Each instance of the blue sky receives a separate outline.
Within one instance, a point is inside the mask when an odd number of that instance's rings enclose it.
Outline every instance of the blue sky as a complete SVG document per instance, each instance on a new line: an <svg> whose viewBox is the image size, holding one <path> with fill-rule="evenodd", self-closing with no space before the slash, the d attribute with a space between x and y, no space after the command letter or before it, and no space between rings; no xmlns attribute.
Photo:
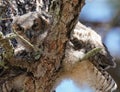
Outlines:
<svg viewBox="0 0 120 92"><path fill-rule="evenodd" d="M112 12L113 8L112 10L111 7L107 4L107 0L86 0L86 4L85 5L82 9L81 13L80 14L80 18L82 18L88 21L89 19L89 21L93 21L106 22L110 20L113 16L110 16L113 14L113 10Z"/></svg>
<svg viewBox="0 0 120 92"><path fill-rule="evenodd" d="M69 79L65 79L65 81L64 79L56 89L56 92L94 92L89 88L87 87L83 88L79 88L75 85L73 81Z"/></svg>
<svg viewBox="0 0 120 92"><path fill-rule="evenodd" d="M114 28L112 29L108 32L104 42L105 42L105 43L108 48L108 49L113 56L118 57L120 56L120 27L116 27L118 28Z"/></svg>

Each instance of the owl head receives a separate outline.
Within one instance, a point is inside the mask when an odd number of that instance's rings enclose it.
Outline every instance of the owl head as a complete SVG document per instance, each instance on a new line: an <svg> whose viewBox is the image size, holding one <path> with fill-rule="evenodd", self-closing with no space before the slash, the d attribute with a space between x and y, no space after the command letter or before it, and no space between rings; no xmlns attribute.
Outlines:
<svg viewBox="0 0 120 92"><path fill-rule="evenodd" d="M66 52L68 55L66 56L70 58L69 59L72 63L73 61L76 62L80 60L84 57L86 53L95 48L101 48L101 51L95 55L89 58L93 63L94 64L97 66L103 68L101 69L106 69L110 67L115 67L115 64L112 57L108 51L106 47L102 42L100 35L98 35L95 31L91 29L86 27L80 23L78 23L73 31L71 32L70 37L70 38L67 44L67 48Z"/></svg>

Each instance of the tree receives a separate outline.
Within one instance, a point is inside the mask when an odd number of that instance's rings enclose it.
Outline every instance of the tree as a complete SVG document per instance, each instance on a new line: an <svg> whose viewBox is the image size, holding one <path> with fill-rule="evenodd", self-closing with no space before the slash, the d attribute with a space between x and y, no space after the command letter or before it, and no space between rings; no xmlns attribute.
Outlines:
<svg viewBox="0 0 120 92"><path fill-rule="evenodd" d="M1 88L1 92L18 92L22 91L29 92L49 92L54 84L55 80L58 76L60 70L61 64L64 54L65 42L66 42L68 38L67 34L69 34L71 30L73 30L74 27L78 20L80 10L84 4L84 0L62 0L64 1L58 0L30 0L32 1L26 0L22 0L24 1L18 0L2 0L4 1L0 1L1 11L1 26L2 30L1 37L1 46L3 46L2 52L5 52L2 58L4 58L4 63L2 60L1 63L2 66L1 69L0 84ZM28 44L30 43L23 40L25 39L20 38L21 36L17 34L15 35L10 34L9 36L7 35L10 31L10 33L15 32L19 32L22 30L24 30L24 32L29 29L29 31L31 26L30 22L36 23L33 27L37 30L38 25L37 27L36 25L41 22L41 24L43 20L41 18L37 23L37 20L42 14L45 18L49 18L43 23L45 24L49 23L48 21L52 20L52 25L48 24L49 26L48 36L45 39L41 47L44 46L42 50L37 53L37 48L35 48L31 46L32 44ZM8 39L13 39L10 41L14 43L14 45L19 44L26 45L25 48L31 48L27 50L29 51L27 52L22 52L21 50L17 52L17 47L14 46L15 48L10 44ZM14 36L17 36L17 39L22 39L23 42L19 42L17 43L14 38ZM37 60L33 60L30 57L34 56L40 58ZM51 20L48 14L49 13L53 17ZM30 11L34 13L34 14L29 15ZM22 14L26 14L27 17L24 19L25 16ZM35 39L32 40L33 44L37 43L34 43ZM23 32L21 32L21 35L24 36ZM42 24L43 26L42 28L47 27ZM33 51L32 52L34 53L27 53L29 52ZM24 29L20 27L22 26ZM12 52L16 51L16 53ZM46 30L45 28L43 31Z"/></svg>
<svg viewBox="0 0 120 92"><path fill-rule="evenodd" d="M84 0L30 0L32 1L26 0L2 0L0 6L1 4L1 31L0 35L1 57L1 69L0 82L1 92L22 92L20 91L27 92L50 92L55 84L56 80L60 77L62 68L63 67L62 62L64 58L65 54L65 47L71 32L75 27L75 26L78 21L79 13L81 9L84 4ZM90 62L90 66L94 66L91 64ZM83 27L82 25L79 27ZM84 28L88 30L86 27Z"/></svg>

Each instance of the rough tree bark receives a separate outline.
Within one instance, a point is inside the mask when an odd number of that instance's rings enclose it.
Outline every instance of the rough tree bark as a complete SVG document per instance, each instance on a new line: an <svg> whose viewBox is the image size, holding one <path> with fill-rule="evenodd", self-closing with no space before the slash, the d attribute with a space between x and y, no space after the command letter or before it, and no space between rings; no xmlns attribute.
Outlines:
<svg viewBox="0 0 120 92"><path fill-rule="evenodd" d="M21 30L16 23L18 22L14 22L14 25L12 25L12 18L14 21L16 17L16 15L21 16L30 12L27 11L39 11L39 12L43 11L46 13L46 12L51 15L52 15L52 21L49 27L48 35L47 36L42 44L42 52L38 53L40 54L40 58L36 61L32 60L31 58L28 60L10 53L8 54L7 52L13 52L7 49L10 47L4 47L3 43L0 43L6 51L6 57L4 56L3 56L5 64L1 67L0 72L1 70L0 79L0 92L49 92L52 88L57 77L59 77L59 73L61 69L61 64L62 60L64 57L64 51L66 42L69 37L69 33L73 30L75 26L78 21L79 13L81 9L84 4L84 0L43 0L43 3L42 0L30 0L32 1L23 0L23 2L20 0L9 0L4 0L0 2L1 8L1 15L0 26L1 30L5 37L9 32L9 30L14 31L12 28L13 26L15 30ZM24 1L25 1L27 5L28 2L30 6L26 6L28 10L26 10ZM12 12L11 16L7 16L6 11L7 13ZM8 23L7 28L5 24L5 23ZM22 27L26 29L23 30L27 30L27 27ZM15 20L19 22L18 18ZM32 18L36 20L36 17ZM3 39L2 35L0 38ZM34 9L35 7L37 9L35 10ZM6 8L10 8L10 10L8 9ZM1 5L4 4L3 6ZM17 8L19 9L14 9ZM21 11L22 13L19 12ZM30 17L31 18L32 14ZM24 21L27 19L23 20ZM20 26L22 25L21 23ZM7 31L8 33L5 32ZM14 42L16 41L11 41Z"/></svg>

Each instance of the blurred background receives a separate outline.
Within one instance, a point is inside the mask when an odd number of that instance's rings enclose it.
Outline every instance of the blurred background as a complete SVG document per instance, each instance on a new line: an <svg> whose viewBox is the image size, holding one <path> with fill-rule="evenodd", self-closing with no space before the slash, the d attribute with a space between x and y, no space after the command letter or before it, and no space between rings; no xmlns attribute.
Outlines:
<svg viewBox="0 0 120 92"><path fill-rule="evenodd" d="M112 76L114 78L118 85L118 89L114 92L120 92L120 0L86 0L86 3L82 9L79 20L84 24L87 26L88 26L97 31L101 36L104 43L107 47L113 57L114 57L117 64L117 67L113 69L108 70L108 71ZM73 81L68 79L66 79L56 88L56 92L94 92L89 89L91 88L79 88L75 85Z"/></svg>

